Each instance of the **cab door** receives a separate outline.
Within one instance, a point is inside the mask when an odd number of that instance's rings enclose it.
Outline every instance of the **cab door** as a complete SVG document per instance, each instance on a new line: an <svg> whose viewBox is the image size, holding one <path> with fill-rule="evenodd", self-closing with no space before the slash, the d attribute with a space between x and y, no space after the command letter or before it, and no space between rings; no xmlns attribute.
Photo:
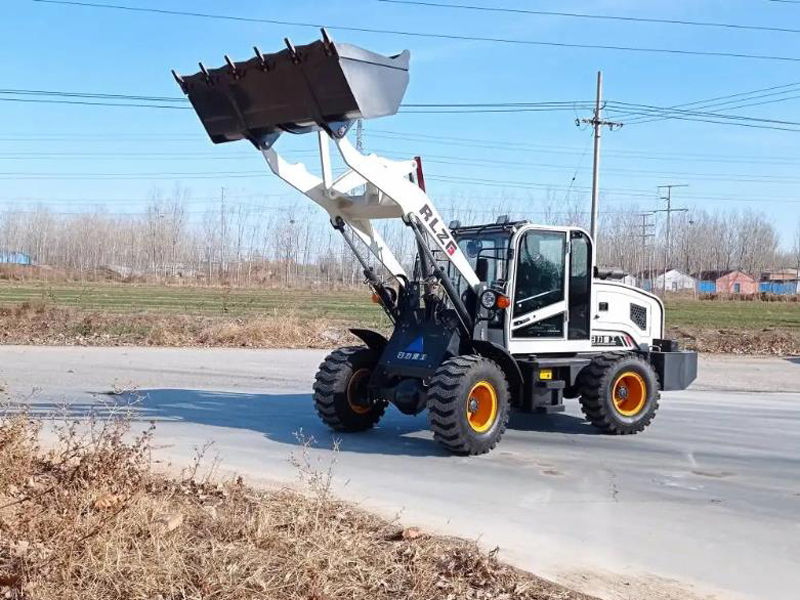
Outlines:
<svg viewBox="0 0 800 600"><path fill-rule="evenodd" d="M512 352L531 352L542 351L544 342L546 347L567 340L569 281L567 269L570 241L566 230L532 228L522 232L518 239L513 286L513 301L509 323L509 336Z"/></svg>

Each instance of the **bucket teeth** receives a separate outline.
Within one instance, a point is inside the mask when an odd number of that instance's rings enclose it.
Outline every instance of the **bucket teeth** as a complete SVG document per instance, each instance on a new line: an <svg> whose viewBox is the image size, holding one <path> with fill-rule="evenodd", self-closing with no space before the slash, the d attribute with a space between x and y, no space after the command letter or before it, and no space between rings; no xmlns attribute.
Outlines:
<svg viewBox="0 0 800 600"><path fill-rule="evenodd" d="M333 43L325 27L321 28L322 40L325 45L326 50L330 53L333 49Z"/></svg>
<svg viewBox="0 0 800 600"><path fill-rule="evenodd" d="M182 76L174 69L172 69L171 72L173 77L178 84L181 88L181 90L185 93L186 91L185 86L185 82Z"/></svg>
<svg viewBox="0 0 800 600"><path fill-rule="evenodd" d="M300 58L298 53L294 45L288 37L283 39L288 49L293 62L298 63Z"/></svg>
<svg viewBox="0 0 800 600"><path fill-rule="evenodd" d="M199 62L199 67L204 77L206 82L209 83L211 82L211 78L209 73L205 66L204 66L202 62Z"/></svg>
<svg viewBox="0 0 800 600"><path fill-rule="evenodd" d="M258 47L254 46L253 48L257 59L262 70L266 71L270 70L268 64L264 56Z"/></svg>
<svg viewBox="0 0 800 600"><path fill-rule="evenodd" d="M227 54L225 54L224 59L228 66L231 72L231 73L234 77L238 77L239 73L235 64L234 63Z"/></svg>

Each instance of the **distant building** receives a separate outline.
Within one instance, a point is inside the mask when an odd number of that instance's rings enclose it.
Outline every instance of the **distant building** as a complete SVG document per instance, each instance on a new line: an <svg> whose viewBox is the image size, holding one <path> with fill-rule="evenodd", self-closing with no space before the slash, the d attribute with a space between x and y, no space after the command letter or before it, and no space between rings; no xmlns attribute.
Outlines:
<svg viewBox="0 0 800 600"><path fill-rule="evenodd" d="M785 268L781 269L767 271L762 274L759 284L759 292L780 295L794 295L800 292L800 277L797 269Z"/></svg>
<svg viewBox="0 0 800 600"><path fill-rule="evenodd" d="M755 279L751 276L739 270L734 270L730 271L707 271L695 274L696 279L699 281L697 288L700 293L714 293L730 295L751 295L757 293L759 286Z"/></svg>
<svg viewBox="0 0 800 600"><path fill-rule="evenodd" d="M4 250L0 249L0 264L32 265L33 261L29 255L20 252Z"/></svg>
<svg viewBox="0 0 800 600"><path fill-rule="evenodd" d="M665 273L660 273L652 280L648 279L642 281L642 288L648 290L653 290L657 291L662 290L670 291L674 292L688 290L694 290L696 283L695 278L676 269L670 269Z"/></svg>
<svg viewBox="0 0 800 600"><path fill-rule="evenodd" d="M695 290L696 281L692 276L684 273L676 269L670 269L664 274L659 275L655 280L655 285L657 289L665 289L668 291Z"/></svg>

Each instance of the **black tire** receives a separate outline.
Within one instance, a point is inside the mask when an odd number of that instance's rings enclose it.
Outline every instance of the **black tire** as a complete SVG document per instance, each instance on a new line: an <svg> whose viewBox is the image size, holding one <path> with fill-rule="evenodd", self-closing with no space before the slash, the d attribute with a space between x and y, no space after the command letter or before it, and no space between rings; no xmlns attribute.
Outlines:
<svg viewBox="0 0 800 600"><path fill-rule="evenodd" d="M568 386L564 389L563 394L564 399L574 399L580 397L580 391L576 385L572 386Z"/></svg>
<svg viewBox="0 0 800 600"><path fill-rule="evenodd" d="M388 404L382 400L369 401L366 397L366 383L380 356L365 346L339 348L329 354L319 367L314 385L314 401L316 409L323 422L336 431L349 432L363 431L371 428L380 420Z"/></svg>
<svg viewBox="0 0 800 600"><path fill-rule="evenodd" d="M510 393L506 377L501 367L492 360L476 355L452 357L441 364L431 379L428 394L428 416L434 439L455 455L476 455L488 452L496 446L505 431L509 417ZM479 390L484 399L480 401L470 395L480 386ZM486 402L494 405L494 411L486 415Z"/></svg>
<svg viewBox="0 0 800 600"><path fill-rule="evenodd" d="M595 357L589 365L582 370L578 377L577 386L580 391L581 409L591 424L608 434L618 435L635 434L645 429L653 419L658 408L660 396L657 376L652 366L643 357L633 354L606 354Z"/></svg>

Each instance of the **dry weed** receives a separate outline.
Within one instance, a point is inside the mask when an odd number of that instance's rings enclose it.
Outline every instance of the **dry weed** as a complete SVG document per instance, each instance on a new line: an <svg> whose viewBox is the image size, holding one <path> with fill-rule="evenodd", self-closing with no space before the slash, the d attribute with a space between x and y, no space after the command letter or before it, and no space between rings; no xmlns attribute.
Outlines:
<svg viewBox="0 0 800 600"><path fill-rule="evenodd" d="M177 346L222 346L284 348L327 348L341 345L348 336L345 326L316 318L303 318L296 314L281 312L270 314L237 318L224 316L170 315L147 313L124 314L101 311L85 311L55 306L41 300L8 307L0 307L0 343L12 344L109 346L114 345Z"/></svg>
<svg viewBox="0 0 800 600"><path fill-rule="evenodd" d="M19 411L0 416L0 583L0 596L14 600L155 599L375 600L388 599L576 599L585 597L500 564L493 554L484 554L469 542L425 535L415 528L402 529L330 496L331 466L319 468L306 444L295 461L305 485L304 491L259 492L245 486L241 479L219 483L198 476L195 465L181 478L170 479L151 471L149 455L152 428L132 436L124 407L107 419L66 420L57 427L58 442L45 452L35 442L42 424Z"/></svg>
<svg viewBox="0 0 800 600"><path fill-rule="evenodd" d="M727 354L788 356L800 354L800 332L792 329L726 329L702 327L684 327L677 328L668 328L668 337L680 341L683 347L702 352Z"/></svg>
<svg viewBox="0 0 800 600"><path fill-rule="evenodd" d="M306 320L292 314L276 314L254 318L230 320L213 324L203 329L199 337L199 342L204 345L227 346L281 347L285 348L330 347L335 345L343 339L343 332L334 328L323 319Z"/></svg>

